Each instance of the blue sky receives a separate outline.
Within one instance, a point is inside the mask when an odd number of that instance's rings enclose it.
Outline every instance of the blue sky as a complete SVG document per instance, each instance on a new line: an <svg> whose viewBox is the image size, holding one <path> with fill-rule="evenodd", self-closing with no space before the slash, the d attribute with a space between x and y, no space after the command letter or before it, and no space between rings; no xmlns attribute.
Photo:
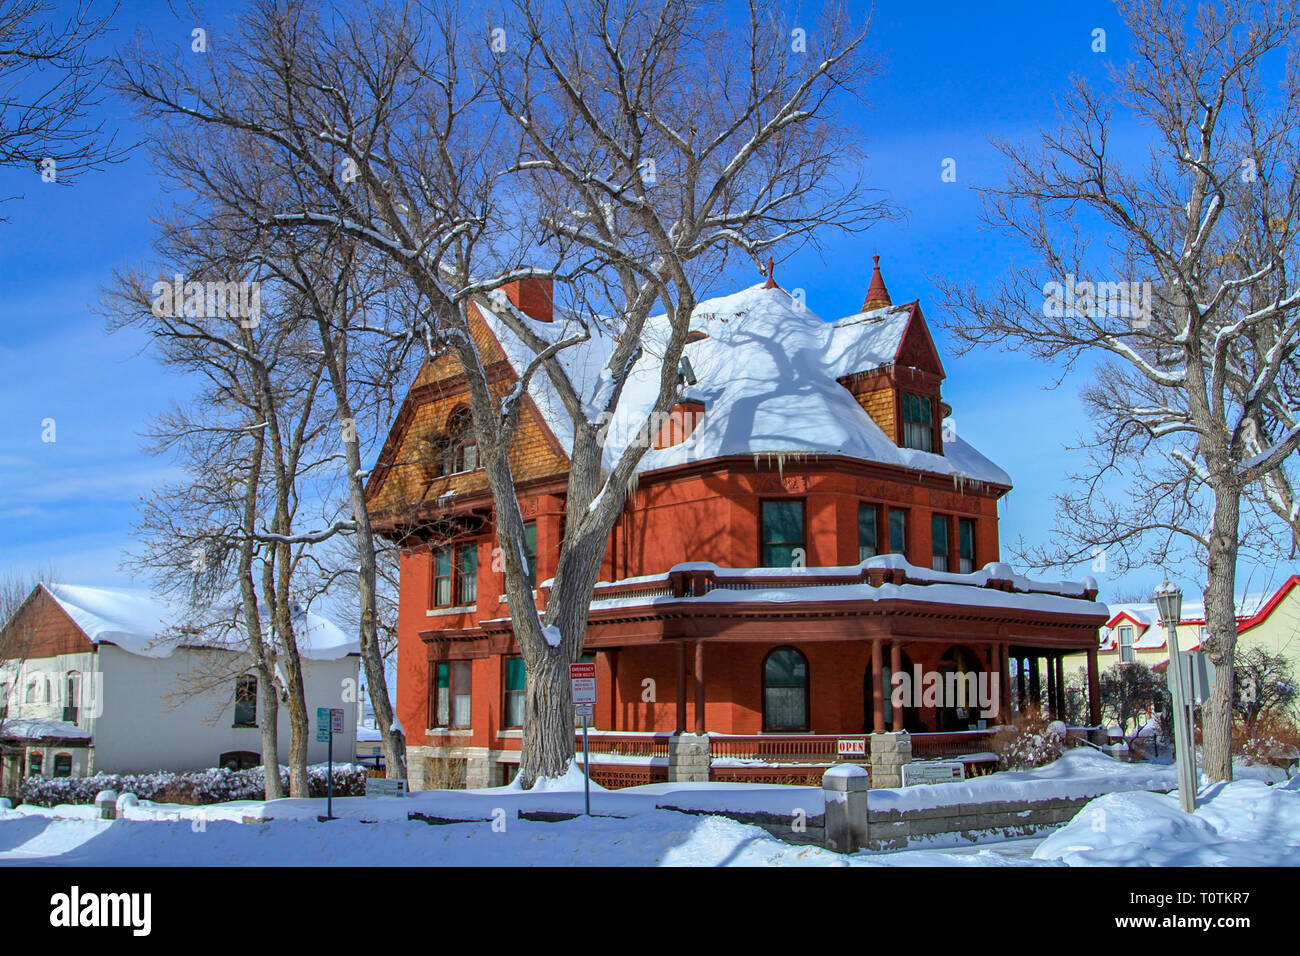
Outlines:
<svg viewBox="0 0 1300 956"><path fill-rule="evenodd" d="M95 306L114 269L148 259L152 216L166 201L142 149L123 164L85 176L72 187L48 186L27 171L0 172L0 195L21 195L0 208L10 221L0 224L0 409L0 572L52 564L63 579L88 584L129 584L118 568L141 495L176 473L168 461L143 454L141 434L153 415L189 393L189 384L152 362L136 333L107 334ZM804 250L781 263L777 277L786 288L805 288L810 308L827 318L857 312L870 277L871 254L878 253L894 301L920 300L934 326L938 310L928 276L942 275L988 283L1016 251L978 228L975 188L1000 181L1001 163L988 137L1026 138L1053 117L1053 97L1064 91L1072 72L1100 79L1105 58L1124 59L1125 34L1110 3L1086 0L1056 5L1024 2L924 3L881 0L876 6L873 44L885 67L866 93L871 107L859 117L868 182L908 211L907 219L849 240L832 239L821 254ZM1003 509L1002 540L1043 540L1052 521L1051 498L1078 459L1064 451L1087 427L1077 396L1084 379L1078 374L1051 392L1052 369L1017 355L977 352L958 359L935 329L949 377L944 388L962 436L1010 472L1017 485ZM166 4L131 4L119 12L110 46L141 28L188 45L190 22L177 20ZM123 104L109 98L100 112L128 140L139 137ZM1090 50L1094 28L1106 29L1108 52L1098 55ZM1155 572L1121 582L1125 590L1152 585L1161 577ZM957 182L940 181L943 159L957 160ZM55 420L56 442L42 442L43 420ZM750 284L756 276L738 272L733 285ZM1193 575L1183 585L1199 593ZM1118 583L1099 575L1106 590Z"/></svg>

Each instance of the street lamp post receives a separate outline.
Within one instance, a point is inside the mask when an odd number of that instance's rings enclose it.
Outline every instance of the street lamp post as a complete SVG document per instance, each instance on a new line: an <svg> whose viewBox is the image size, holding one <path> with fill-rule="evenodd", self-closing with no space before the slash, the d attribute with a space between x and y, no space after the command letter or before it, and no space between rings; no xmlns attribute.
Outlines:
<svg viewBox="0 0 1300 956"><path fill-rule="evenodd" d="M1172 698L1174 743L1181 807L1188 813L1194 812L1196 804L1196 768L1192 724L1184 680L1184 661L1178 645L1177 627L1181 617L1182 592L1176 585L1167 582L1156 590L1154 597L1159 613L1167 631Z"/></svg>

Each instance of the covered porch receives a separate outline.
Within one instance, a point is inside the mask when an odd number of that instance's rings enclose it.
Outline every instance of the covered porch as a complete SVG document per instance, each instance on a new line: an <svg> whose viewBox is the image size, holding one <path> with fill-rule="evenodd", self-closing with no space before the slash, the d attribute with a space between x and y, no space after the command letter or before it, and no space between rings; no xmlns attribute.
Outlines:
<svg viewBox="0 0 1300 956"><path fill-rule="evenodd" d="M1067 720L1065 657L1084 653L1087 661L1086 704L1081 723L1092 728L1101 722L1096 631L1107 615L1090 589L1046 586L985 571L970 575L908 575L909 569L761 569L725 570L709 565L676 568L662 578L598 587L585 646L595 654L603 692L597 711L593 770L609 779L646 782L646 770L627 766L631 757L667 763L673 736L708 737L711 779L806 783L839 758L839 741L857 738L869 752L870 735L908 731L914 759L961 759L972 773L988 771L993 729L1034 712L1053 720ZM894 674L906 675L900 705L895 707ZM666 682L672 690L646 701L645 687L661 688ZM598 767L601 752L618 756L618 766Z"/></svg>

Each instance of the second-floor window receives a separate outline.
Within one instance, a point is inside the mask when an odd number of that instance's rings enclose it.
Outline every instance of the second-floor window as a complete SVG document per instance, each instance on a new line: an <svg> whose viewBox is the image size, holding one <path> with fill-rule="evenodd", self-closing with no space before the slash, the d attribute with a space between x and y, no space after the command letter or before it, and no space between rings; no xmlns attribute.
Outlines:
<svg viewBox="0 0 1300 956"><path fill-rule="evenodd" d="M895 509L889 509L888 517L889 523L889 552L907 555L907 511Z"/></svg>
<svg viewBox="0 0 1300 956"><path fill-rule="evenodd" d="M452 550L448 545L434 549L432 557L432 572L431 605L435 607L449 606L452 602Z"/></svg>
<svg viewBox="0 0 1300 956"><path fill-rule="evenodd" d="M478 550L476 544L471 542L458 545L456 549L456 583L457 603L461 605L472 605L477 601Z"/></svg>
<svg viewBox="0 0 1300 956"><path fill-rule="evenodd" d="M858 551L860 562L879 553L877 520L878 510L875 505L865 504L860 504L858 511Z"/></svg>
<svg viewBox="0 0 1300 956"><path fill-rule="evenodd" d="M932 569L938 571L947 571L949 567L949 519L942 515L933 515L932 520Z"/></svg>
<svg viewBox="0 0 1300 956"><path fill-rule="evenodd" d="M1123 663L1131 663L1135 660L1134 653L1134 629L1131 627L1121 627L1119 630L1119 638L1120 660Z"/></svg>
<svg viewBox="0 0 1300 956"><path fill-rule="evenodd" d="M0 683L0 722L8 717L9 703L10 687L8 684Z"/></svg>
<svg viewBox="0 0 1300 956"><path fill-rule="evenodd" d="M249 674L238 677L235 696L234 727L252 727L257 725L257 678Z"/></svg>
<svg viewBox="0 0 1300 956"><path fill-rule="evenodd" d="M904 447L927 451L933 451L933 414L932 399L908 393L902 395L903 413L903 431Z"/></svg>
<svg viewBox="0 0 1300 956"><path fill-rule="evenodd" d="M762 567L794 567L797 561L802 567L805 554L804 527L804 503L800 500L770 500L761 502L761 519Z"/></svg>
<svg viewBox="0 0 1300 956"><path fill-rule="evenodd" d="M525 557L527 562L528 580L530 588L536 588L537 584L538 554L538 545L537 526L535 522L525 525Z"/></svg>
<svg viewBox="0 0 1300 956"><path fill-rule="evenodd" d="M968 518L960 518L958 522L959 538L959 572L964 573L971 573L975 566L975 520Z"/></svg>
<svg viewBox="0 0 1300 956"><path fill-rule="evenodd" d="M77 722L79 714L79 703L81 695L81 676L79 672L73 671L67 675L65 685L66 695L63 710L63 720L73 724Z"/></svg>
<svg viewBox="0 0 1300 956"><path fill-rule="evenodd" d="M430 705L433 727L464 729L470 728L471 712L471 665L469 661L436 662Z"/></svg>
<svg viewBox="0 0 1300 956"><path fill-rule="evenodd" d="M445 545L434 549L431 556L431 578L430 607L443 607L473 605L477 599L478 553L476 542L469 541L454 545Z"/></svg>

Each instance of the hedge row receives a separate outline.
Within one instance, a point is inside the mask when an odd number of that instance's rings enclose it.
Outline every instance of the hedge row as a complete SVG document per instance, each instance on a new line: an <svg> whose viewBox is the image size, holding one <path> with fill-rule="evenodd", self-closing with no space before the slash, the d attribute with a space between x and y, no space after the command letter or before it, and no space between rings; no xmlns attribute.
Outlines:
<svg viewBox="0 0 1300 956"><path fill-rule="evenodd" d="M159 771L137 774L97 774L93 776L54 778L35 775L24 780L20 794L20 802L50 808L60 804L92 804L97 793L103 790L113 790L120 794L130 792L140 799L163 803L202 805L239 800L261 800L265 798L264 768L258 767L237 771L219 768L188 772ZM356 764L335 764L333 770L335 796L363 796L365 792L366 769ZM327 790L327 764L308 766L311 797L325 797ZM280 776L286 794L289 787L288 767L280 766Z"/></svg>

